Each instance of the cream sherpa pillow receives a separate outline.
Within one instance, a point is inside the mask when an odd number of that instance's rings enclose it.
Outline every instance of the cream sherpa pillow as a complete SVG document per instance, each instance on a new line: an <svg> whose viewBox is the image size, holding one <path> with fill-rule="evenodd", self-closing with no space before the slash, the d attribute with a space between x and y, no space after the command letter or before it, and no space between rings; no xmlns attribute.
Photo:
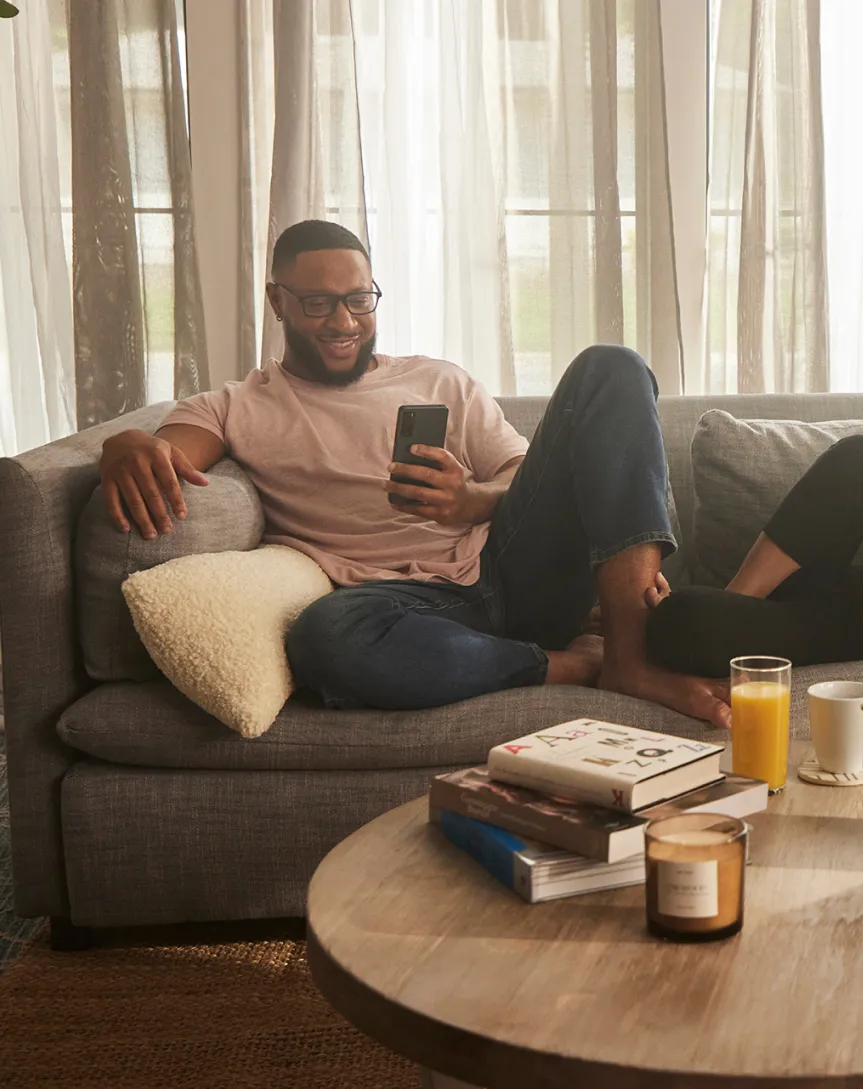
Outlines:
<svg viewBox="0 0 863 1089"><path fill-rule="evenodd" d="M292 622L310 604L334 588L314 559L285 546L270 545L251 551L233 551L185 556L130 576L121 586L139 636L156 665L182 693L245 738L259 737L270 727L295 686L285 651L285 635Z"/></svg>

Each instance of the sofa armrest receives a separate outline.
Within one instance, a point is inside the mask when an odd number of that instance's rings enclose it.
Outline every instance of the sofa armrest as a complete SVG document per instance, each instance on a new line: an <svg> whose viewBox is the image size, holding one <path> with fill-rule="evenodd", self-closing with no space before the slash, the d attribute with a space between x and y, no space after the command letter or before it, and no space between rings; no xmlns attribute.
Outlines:
<svg viewBox="0 0 863 1089"><path fill-rule="evenodd" d="M20 916L69 915L63 859L59 787L66 771L76 759L76 753L60 741L55 730L58 716L89 687L78 646L73 578L73 539L78 518L99 479L98 464L104 439L129 427L154 432L173 404L164 401L15 457L0 459L0 629L15 906Z"/></svg>

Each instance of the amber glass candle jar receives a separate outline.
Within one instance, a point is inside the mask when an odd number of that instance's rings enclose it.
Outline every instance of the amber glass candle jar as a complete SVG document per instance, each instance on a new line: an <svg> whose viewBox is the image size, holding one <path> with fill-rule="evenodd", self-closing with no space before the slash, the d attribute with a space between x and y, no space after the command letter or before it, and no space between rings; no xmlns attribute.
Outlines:
<svg viewBox="0 0 863 1089"><path fill-rule="evenodd" d="M706 941L729 937L742 928L747 827L741 820L710 813L690 813L650 822L645 829L647 922L649 931L656 936L679 941Z"/></svg>

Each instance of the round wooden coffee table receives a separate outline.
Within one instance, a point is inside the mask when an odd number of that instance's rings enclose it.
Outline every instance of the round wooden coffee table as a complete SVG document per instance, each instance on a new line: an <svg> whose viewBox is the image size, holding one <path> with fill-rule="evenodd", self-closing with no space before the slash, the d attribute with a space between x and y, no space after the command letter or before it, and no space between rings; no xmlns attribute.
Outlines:
<svg viewBox="0 0 863 1089"><path fill-rule="evenodd" d="M769 812L753 816L743 932L719 944L681 945L653 940L645 931L643 886L534 905L523 903L428 826L425 800L417 800L381 816L349 837L326 857L311 881L308 905L308 954L314 979L331 1004L358 1028L427 1069L426 1085L470 1084L495 1089L682 1089L694 1086L757 1089L793 1082L795 1089L863 1087L863 789L806 785L790 770L786 792L770 800ZM792 743L792 769L812 750L809 742Z"/></svg>

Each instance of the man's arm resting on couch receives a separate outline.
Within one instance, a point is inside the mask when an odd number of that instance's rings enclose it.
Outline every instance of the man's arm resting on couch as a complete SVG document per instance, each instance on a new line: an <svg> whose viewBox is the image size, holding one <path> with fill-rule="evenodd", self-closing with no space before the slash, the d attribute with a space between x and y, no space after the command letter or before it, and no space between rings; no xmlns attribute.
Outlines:
<svg viewBox="0 0 863 1089"><path fill-rule="evenodd" d="M131 528L123 503L144 539L153 539L161 532L169 533L173 530L165 500L179 519L184 519L187 513L179 477L199 487L209 483L202 473L225 455L226 447L221 438L205 428L186 424L173 424L162 428L154 435L135 430L125 431L108 439L104 444L100 466L101 478L109 515L122 532L130 532Z"/></svg>

